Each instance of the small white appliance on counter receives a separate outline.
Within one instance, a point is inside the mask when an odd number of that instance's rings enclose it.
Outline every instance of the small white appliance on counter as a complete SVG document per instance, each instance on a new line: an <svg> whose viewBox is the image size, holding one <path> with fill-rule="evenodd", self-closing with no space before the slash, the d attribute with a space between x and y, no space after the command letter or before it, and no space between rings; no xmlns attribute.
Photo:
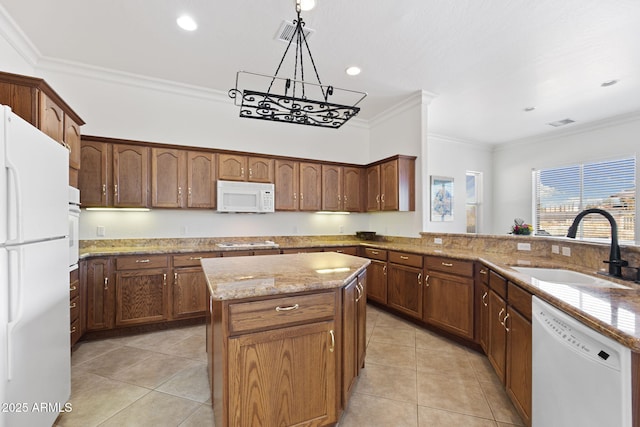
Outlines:
<svg viewBox="0 0 640 427"><path fill-rule="evenodd" d="M632 426L631 354L630 349L590 328L556 308L534 296L532 306L532 332L533 336L532 377L532 427L601 427L605 426L628 427Z"/></svg>
<svg viewBox="0 0 640 427"><path fill-rule="evenodd" d="M217 180L217 211L222 212L261 213L274 212L275 193L274 184L268 183L261 183L234 181L227 181Z"/></svg>
<svg viewBox="0 0 640 427"><path fill-rule="evenodd" d="M9 107L0 105L0 225L0 401L3 405L0 412L0 427L51 426L70 397L69 272L68 213L68 150L13 113Z"/></svg>

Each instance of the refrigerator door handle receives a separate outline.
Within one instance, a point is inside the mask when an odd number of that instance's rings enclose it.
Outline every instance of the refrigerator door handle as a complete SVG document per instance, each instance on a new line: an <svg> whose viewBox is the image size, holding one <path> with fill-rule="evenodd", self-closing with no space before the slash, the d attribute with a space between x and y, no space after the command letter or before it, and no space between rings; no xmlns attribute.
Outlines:
<svg viewBox="0 0 640 427"><path fill-rule="evenodd" d="M7 178L7 229L6 244L8 245L14 243L21 242L21 238L22 234L20 228L21 209L18 174L15 166L11 164L10 160L7 157L6 162L6 167L8 171Z"/></svg>
<svg viewBox="0 0 640 427"><path fill-rule="evenodd" d="M9 303L7 333L7 379L11 381L13 372L13 331L19 322L22 316L21 309L22 305L21 278L21 254L22 248L16 247L14 248L7 248L8 252L8 279Z"/></svg>

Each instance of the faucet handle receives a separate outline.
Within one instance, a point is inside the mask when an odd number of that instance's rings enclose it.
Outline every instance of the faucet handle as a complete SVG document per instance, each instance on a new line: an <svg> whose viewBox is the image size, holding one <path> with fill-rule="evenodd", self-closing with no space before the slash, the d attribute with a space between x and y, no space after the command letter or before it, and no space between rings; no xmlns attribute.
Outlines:
<svg viewBox="0 0 640 427"><path fill-rule="evenodd" d="M628 267L628 261L619 259L616 259L612 260L605 260L602 262L609 264L611 264L615 266L626 267Z"/></svg>

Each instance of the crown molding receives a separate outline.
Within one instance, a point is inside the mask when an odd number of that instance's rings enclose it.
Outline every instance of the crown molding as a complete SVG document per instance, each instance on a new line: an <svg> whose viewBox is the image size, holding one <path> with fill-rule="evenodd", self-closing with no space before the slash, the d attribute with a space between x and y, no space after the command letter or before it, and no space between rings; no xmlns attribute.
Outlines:
<svg viewBox="0 0 640 427"><path fill-rule="evenodd" d="M460 139L455 137L452 137L435 133L427 133L427 141L433 141L451 144L454 144L467 147L474 150L481 150L489 152L492 152L494 148L493 144L490 144L478 141Z"/></svg>
<svg viewBox="0 0 640 427"><path fill-rule="evenodd" d="M369 122L370 127L372 128L412 108L420 106L428 106L432 100L436 98L437 94L425 90L421 90L412 93L404 100L398 103L373 117Z"/></svg>
<svg viewBox="0 0 640 427"><path fill-rule="evenodd" d="M0 3L0 34L29 65L36 67L38 60L42 56L40 52L12 18L4 7Z"/></svg>

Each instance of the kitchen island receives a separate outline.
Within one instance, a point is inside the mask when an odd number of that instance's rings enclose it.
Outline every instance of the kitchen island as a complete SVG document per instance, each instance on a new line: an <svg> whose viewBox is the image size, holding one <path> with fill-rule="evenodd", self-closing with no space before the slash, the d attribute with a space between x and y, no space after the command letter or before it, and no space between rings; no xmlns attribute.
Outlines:
<svg viewBox="0 0 640 427"><path fill-rule="evenodd" d="M371 263L368 259L330 252L251 257L213 258L201 260L208 286L209 304L207 316L207 349L212 400L216 425L225 426L268 425L298 425L319 426L335 424L348 401L351 389L364 362L366 309L366 267Z"/></svg>

